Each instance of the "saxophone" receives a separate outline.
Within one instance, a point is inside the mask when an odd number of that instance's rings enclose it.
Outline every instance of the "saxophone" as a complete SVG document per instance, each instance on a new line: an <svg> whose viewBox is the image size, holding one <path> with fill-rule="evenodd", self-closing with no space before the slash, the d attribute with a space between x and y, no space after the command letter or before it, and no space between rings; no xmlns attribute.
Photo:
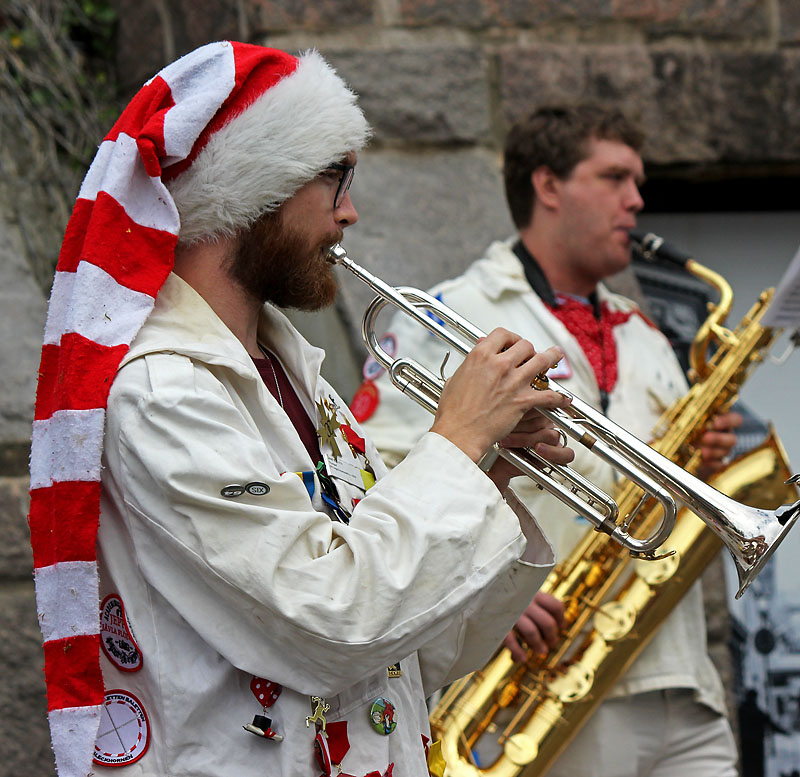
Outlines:
<svg viewBox="0 0 800 777"><path fill-rule="evenodd" d="M683 509L661 557L654 561L635 558L605 535L590 530L570 555L553 569L541 588L566 603L565 624L559 645L544 657L530 654L526 663L514 663L507 648L501 648L487 666L451 685L430 714L434 739L440 739L448 777L533 777L543 775L637 656L722 546L720 539L698 517ZM662 239L649 235L645 238L633 237L647 259L658 251L719 291L719 303L709 306L709 315L697 333L690 352L692 386L687 394L666 411L654 430L659 440L650 446L691 473L698 469L700 456L695 446L711 417L729 410L750 370L761 360L780 333L759 323L772 298L774 289L765 290L734 331L723 326L734 298L730 286L719 274L663 245ZM774 508L797 498L796 487L786 483L790 473L785 452L772 428L763 444L734 461L711 481L715 488L745 504ZM641 490L627 481L615 496L622 516L629 515L639 506L637 524L644 532L659 522L662 510L656 503L640 507ZM473 754L480 741L483 765L477 766ZM717 347L711 358L706 358L712 345Z"/></svg>

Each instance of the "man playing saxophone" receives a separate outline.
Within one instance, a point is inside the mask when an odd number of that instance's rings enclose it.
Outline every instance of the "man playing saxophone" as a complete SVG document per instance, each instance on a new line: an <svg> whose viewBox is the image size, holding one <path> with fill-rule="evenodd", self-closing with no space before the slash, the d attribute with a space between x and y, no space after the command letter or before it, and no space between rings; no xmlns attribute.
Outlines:
<svg viewBox="0 0 800 777"><path fill-rule="evenodd" d="M461 277L442 283L431 292L483 329L502 323L536 343L555 342L563 348L566 357L549 373L558 383L643 440L652 439L652 428L664 410L687 391L686 380L666 338L642 315L633 301L608 291L602 280L628 267L631 257L629 233L643 204L639 189L643 179L642 132L617 111L591 105L539 108L510 129L505 148L504 173L508 204L519 233L505 242L496 242ZM553 777L629 777L685 775L735 776L736 750L725 712L721 682L707 654L701 588L696 583L547 774ZM386 458L398 461L428 425L428 415L391 389L385 375L376 381L380 399L376 412L363 422ZM504 642L516 660L526 660L525 643L537 654L556 644L563 617L564 605L549 594L539 593ZM518 486L528 506L541 518L561 560L586 533L589 525L564 505L527 482ZM736 442L732 430L742 422L737 413L716 416L701 440L701 477L718 470ZM434 370L442 363L441 346L431 337L398 317L390 327L402 353L410 353ZM615 474L609 466L580 448L572 466L603 490L613 491Z"/></svg>

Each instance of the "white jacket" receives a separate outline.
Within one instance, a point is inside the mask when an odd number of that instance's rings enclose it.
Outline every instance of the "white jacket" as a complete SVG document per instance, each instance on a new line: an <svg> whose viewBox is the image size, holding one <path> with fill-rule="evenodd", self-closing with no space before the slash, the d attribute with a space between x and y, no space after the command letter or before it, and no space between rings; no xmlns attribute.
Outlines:
<svg viewBox="0 0 800 777"><path fill-rule="evenodd" d="M599 409L600 393L594 373L578 342L532 290L521 263L511 249L515 240L492 243L484 258L474 263L461 277L438 284L431 293L486 332L500 325L529 339L539 351L557 343L567 356L551 374L560 385ZM609 398L608 417L645 441L653 439L652 428L664 410L687 391L686 381L667 339L636 313L614 330L618 361L618 378ZM612 692L612 697L667 688L694 688L698 699L722 714L725 709L720 679L707 654L701 587L696 583ZM380 398L376 413L362 424L388 462L397 462L432 423L429 414L394 388L384 373L376 382ZM533 512L556 548L557 558L564 558L591 527L561 502L535 487L530 479L514 479L514 490ZM444 351L441 341L400 314L391 323L390 330L396 339L398 355L416 358L438 374ZM606 491L613 491L614 470L580 446L574 446L576 457L572 466ZM614 310L628 311L637 309L635 303L599 285L597 296ZM448 373L459 360L451 358L447 366Z"/></svg>
<svg viewBox="0 0 800 777"><path fill-rule="evenodd" d="M321 774L314 758L315 725L307 726L312 696L325 697L328 722L346 720L350 747L340 765L347 774L385 773L393 762L393 777L422 777L427 771L421 736L429 734L424 697L436 688L485 662L553 565L551 549L530 517L509 492L507 505L489 479L456 447L437 434L426 434L404 463L388 474L370 442L365 453L380 481L366 493L339 483L343 503L360 497L348 525L331 519L320 501L318 479L296 475L315 468L283 408L271 397L244 348L196 292L176 276L170 276L114 381L108 405L99 550L102 597L122 600L132 639L142 655L138 672L103 654L104 685L135 697L148 715L149 749L122 772L150 777L253 777ZM362 434L343 403L318 373L324 353L305 342L281 313L266 306L260 326L260 340L277 353L315 427L320 424L317 402L331 402L338 420ZM253 675L282 684L283 692L267 713L283 741L267 741L241 729L262 711L249 687ZM382 696L395 706L397 728L386 737L370 726L370 704ZM220 493L227 485L265 483L269 492L226 498ZM402 676L389 678L386 668L400 660Z"/></svg>

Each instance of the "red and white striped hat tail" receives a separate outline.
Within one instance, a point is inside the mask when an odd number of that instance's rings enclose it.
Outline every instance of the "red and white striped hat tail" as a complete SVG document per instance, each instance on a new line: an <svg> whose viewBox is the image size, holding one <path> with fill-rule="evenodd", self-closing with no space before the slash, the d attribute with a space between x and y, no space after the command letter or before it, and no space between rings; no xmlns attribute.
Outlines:
<svg viewBox="0 0 800 777"><path fill-rule="evenodd" d="M164 69L138 92L102 143L81 188L64 239L53 284L42 351L32 439L30 521L38 612L43 637L50 727L58 772L61 777L85 777L90 771L104 691L99 655L99 606L96 543L99 518L101 459L108 392L121 360L152 309L157 295L172 267L180 227L180 207L162 180L192 169L213 135L243 113L269 89L296 71L300 60L282 52L239 43L219 42L202 47ZM250 203L254 211L271 203Z"/></svg>

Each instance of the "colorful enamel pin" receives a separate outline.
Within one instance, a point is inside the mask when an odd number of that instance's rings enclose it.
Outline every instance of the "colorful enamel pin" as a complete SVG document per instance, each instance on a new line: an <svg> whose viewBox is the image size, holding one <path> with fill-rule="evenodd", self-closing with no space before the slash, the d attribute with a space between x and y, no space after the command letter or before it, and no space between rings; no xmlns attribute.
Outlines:
<svg viewBox="0 0 800 777"><path fill-rule="evenodd" d="M271 728L272 720L267 715L267 710L273 705L280 695L282 688L280 684L254 676L249 687L263 709L263 714L256 714L252 723L243 725L244 730L266 739L278 742L283 740L283 736L279 735Z"/></svg>

